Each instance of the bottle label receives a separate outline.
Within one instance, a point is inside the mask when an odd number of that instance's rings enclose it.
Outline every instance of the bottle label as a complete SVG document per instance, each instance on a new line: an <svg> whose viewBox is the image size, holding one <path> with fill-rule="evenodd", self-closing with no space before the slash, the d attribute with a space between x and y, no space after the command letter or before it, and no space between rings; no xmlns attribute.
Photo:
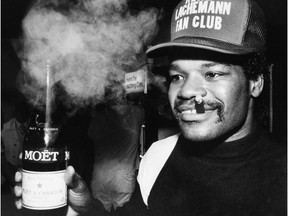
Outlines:
<svg viewBox="0 0 288 216"><path fill-rule="evenodd" d="M65 206L67 203L67 186L64 180L64 174L65 170L49 172L36 172L28 171L23 169L22 176L23 174L22 183L22 190L23 188L22 197L23 206L30 209L40 210L51 209L59 208Z"/></svg>
<svg viewBox="0 0 288 216"><path fill-rule="evenodd" d="M70 152L65 150L66 149L54 148L26 148L24 151L24 155L23 160L40 163L48 163L59 162L68 161L70 158Z"/></svg>

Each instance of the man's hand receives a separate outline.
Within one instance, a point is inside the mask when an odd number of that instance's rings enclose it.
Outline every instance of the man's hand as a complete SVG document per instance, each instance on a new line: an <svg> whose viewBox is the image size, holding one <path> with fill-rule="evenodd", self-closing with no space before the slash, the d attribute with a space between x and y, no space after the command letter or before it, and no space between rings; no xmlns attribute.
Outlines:
<svg viewBox="0 0 288 216"><path fill-rule="evenodd" d="M65 172L64 179L68 187L68 211L66 215L67 216L76 216L87 211L90 206L91 202L91 195L87 186L82 178L77 174L72 166L68 166ZM21 184L22 180L22 173L20 172L16 172L15 177L16 185L14 188L15 195L16 197L15 204L17 209L21 209L22 207L22 188Z"/></svg>
<svg viewBox="0 0 288 216"><path fill-rule="evenodd" d="M66 183L68 186L68 209L67 216L75 216L85 212L89 209L91 202L91 195L89 190L83 179L77 174L72 166L68 166L65 172L64 179Z"/></svg>

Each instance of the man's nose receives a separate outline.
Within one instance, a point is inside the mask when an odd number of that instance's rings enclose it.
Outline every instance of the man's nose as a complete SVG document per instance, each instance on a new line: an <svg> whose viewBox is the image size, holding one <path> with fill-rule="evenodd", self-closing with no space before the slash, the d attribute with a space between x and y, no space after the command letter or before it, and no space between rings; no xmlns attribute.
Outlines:
<svg viewBox="0 0 288 216"><path fill-rule="evenodd" d="M203 85L201 80L199 79L194 78L190 78L188 79L187 79L181 88L178 94L178 96L184 99L191 99L196 97L203 97L207 95L207 91Z"/></svg>

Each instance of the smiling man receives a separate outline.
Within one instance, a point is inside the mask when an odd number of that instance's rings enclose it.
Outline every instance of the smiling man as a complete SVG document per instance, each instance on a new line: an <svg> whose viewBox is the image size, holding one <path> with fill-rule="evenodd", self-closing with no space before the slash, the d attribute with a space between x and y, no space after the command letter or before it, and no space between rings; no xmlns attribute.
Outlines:
<svg viewBox="0 0 288 216"><path fill-rule="evenodd" d="M142 198L151 215L228 215L286 215L286 148L272 138L270 134L261 127L256 118L255 104L262 91L267 73L265 65L265 33L264 18L261 10L255 2L249 0L207 1L203 0L190 2L184 0L179 3L172 16L171 27L171 41L154 46L147 50L147 54L149 58L168 57L169 61L169 68L167 72L168 86L168 97L172 111L178 123L181 133L153 143L141 161L138 178ZM225 14L222 9L225 5L230 7Z"/></svg>
<svg viewBox="0 0 288 216"><path fill-rule="evenodd" d="M147 52L148 58L155 58L167 56L169 60L169 69L166 74L169 82L168 89L168 95L172 111L178 122L181 133L153 143L142 159L140 165L137 179L138 183L130 200L122 207L116 209L115 215L180 216L198 216L202 215L219 216L283 216L287 214L286 147L274 139L256 120L255 115L258 111L255 107L256 102L262 91L267 73L264 56L265 48L265 34L264 19L261 9L251 0L183 0L176 7L172 16L171 27L171 41L153 46ZM78 215L87 210L91 200L87 188L70 167L66 171L66 182L70 186L69 195L69 211L67 215ZM86 215L100 215L99 211L91 209ZM16 197L21 197L21 188L15 188ZM21 209L21 199L16 201L16 206ZM15 181L21 181L19 174Z"/></svg>
<svg viewBox="0 0 288 216"><path fill-rule="evenodd" d="M172 109L182 131L183 136L192 141L208 141L223 137L223 141L232 141L247 135L252 130L253 116L253 97L257 97L261 93L263 86L263 79L261 75L255 80L247 80L243 69L240 65L235 65L202 60L182 59L179 56L179 59L173 60L170 67L169 74L171 81L169 89L169 98ZM234 133L227 133L231 131Z"/></svg>

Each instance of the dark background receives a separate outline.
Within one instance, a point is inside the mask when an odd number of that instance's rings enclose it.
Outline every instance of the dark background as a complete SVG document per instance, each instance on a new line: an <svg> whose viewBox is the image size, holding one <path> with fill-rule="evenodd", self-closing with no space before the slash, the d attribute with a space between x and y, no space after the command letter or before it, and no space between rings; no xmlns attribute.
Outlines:
<svg viewBox="0 0 288 216"><path fill-rule="evenodd" d="M273 132L282 139L286 140L287 130L287 0L256 0L265 13L267 24L267 32L268 50L267 54L268 62L274 65L273 70ZM17 74L20 69L20 64L12 46L12 42L18 39L21 34L21 22L27 10L28 6L32 1L30 0L2 0L1 3L1 94L17 94L15 82ZM131 7L138 9L154 6L154 7L163 8L164 16L160 23L160 32L153 42L154 43L168 39L171 13L174 7L180 0L130 0Z"/></svg>

